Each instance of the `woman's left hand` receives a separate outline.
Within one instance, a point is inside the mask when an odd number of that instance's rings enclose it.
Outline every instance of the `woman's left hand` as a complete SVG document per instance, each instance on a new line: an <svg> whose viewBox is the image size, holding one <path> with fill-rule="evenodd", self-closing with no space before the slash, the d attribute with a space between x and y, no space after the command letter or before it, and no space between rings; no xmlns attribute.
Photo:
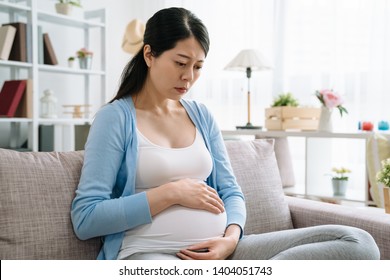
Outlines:
<svg viewBox="0 0 390 280"><path fill-rule="evenodd" d="M223 260L230 256L234 251L237 245L241 231L240 227L236 225L230 225L225 232L225 234L223 237L219 237L203 242L195 244L189 247L178 252L177 255L180 259L187 260Z"/></svg>

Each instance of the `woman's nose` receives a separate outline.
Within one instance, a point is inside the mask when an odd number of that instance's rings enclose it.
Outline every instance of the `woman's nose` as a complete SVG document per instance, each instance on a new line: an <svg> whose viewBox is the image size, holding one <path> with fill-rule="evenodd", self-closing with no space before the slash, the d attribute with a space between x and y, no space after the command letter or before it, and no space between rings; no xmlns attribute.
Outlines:
<svg viewBox="0 0 390 280"><path fill-rule="evenodd" d="M189 68L186 68L182 74L182 79L188 81L192 81L194 77L194 71L192 67L187 67Z"/></svg>

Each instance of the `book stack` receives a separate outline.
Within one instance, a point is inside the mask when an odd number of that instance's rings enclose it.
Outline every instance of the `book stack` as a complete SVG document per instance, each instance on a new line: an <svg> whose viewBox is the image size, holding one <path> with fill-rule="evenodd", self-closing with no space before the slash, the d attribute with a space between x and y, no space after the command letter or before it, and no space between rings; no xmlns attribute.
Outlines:
<svg viewBox="0 0 390 280"><path fill-rule="evenodd" d="M33 96L32 89L32 80L9 80L4 82L0 92L0 117L7 117L11 118L13 117L32 118L32 100Z"/></svg>

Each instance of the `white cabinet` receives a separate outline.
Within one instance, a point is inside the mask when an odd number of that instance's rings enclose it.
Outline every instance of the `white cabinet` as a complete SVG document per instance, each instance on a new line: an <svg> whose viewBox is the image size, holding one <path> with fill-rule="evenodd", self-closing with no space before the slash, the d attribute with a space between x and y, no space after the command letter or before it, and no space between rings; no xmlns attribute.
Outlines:
<svg viewBox="0 0 390 280"><path fill-rule="evenodd" d="M296 183L293 187L288 187L284 188L285 194L294 195L343 203L354 203L368 205L373 204L369 194L369 188L366 164L367 160L367 141L372 134L371 132L336 133L311 131L309 132L287 131L238 130L225 130L221 132L226 139L246 136L250 136L256 138L267 138L287 137L291 154ZM349 185L345 196L334 196L331 183L331 178L332 168L342 166L351 169L352 173L349 174Z"/></svg>
<svg viewBox="0 0 390 280"><path fill-rule="evenodd" d="M61 142L70 142L63 145L57 150L65 150L72 149L72 133L74 125L81 125L91 123L91 118L101 105L106 102L106 23L105 10L85 11L82 18L57 14L54 10L54 1L52 11L39 10L37 0L28 0L26 1L0 1L0 24L11 22L23 22L27 24L28 33L27 40L28 52L30 52L30 61L26 62L12 61L0 61L0 80L1 86L5 80L16 79L31 79L33 83L33 100L32 105L33 113L32 118L0 118L0 125L9 125L10 129L0 130L3 138L8 136L9 142L8 148L16 148L19 144L17 138L21 136L20 127L26 127L28 148L34 151L38 151L39 135L39 125L54 125L57 131L63 131L56 136L63 134ZM38 27L42 28L43 33L48 33L59 63L55 65L39 64ZM46 89L52 90L58 100L58 117L54 119L41 118L40 99ZM77 58L75 67L68 67L67 57L74 55L76 51L84 46L94 52L92 67L87 70L79 68ZM88 111L80 118L73 118L64 105L74 105L83 104L90 106Z"/></svg>

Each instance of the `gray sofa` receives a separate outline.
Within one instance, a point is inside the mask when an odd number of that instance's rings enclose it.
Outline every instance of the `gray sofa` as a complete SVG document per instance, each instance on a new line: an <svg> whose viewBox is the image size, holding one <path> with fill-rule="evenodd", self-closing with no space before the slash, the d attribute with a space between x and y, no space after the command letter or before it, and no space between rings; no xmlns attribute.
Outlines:
<svg viewBox="0 0 390 280"><path fill-rule="evenodd" d="M95 259L101 245L99 238L83 241L78 240L73 231L70 218L70 207L80 175L83 159L83 151L65 152L18 152L0 148L0 259ZM390 259L390 215L369 209L355 208L284 196L281 181L273 147L274 143L272 139L249 141L229 141L225 142L235 175L245 194L248 215L245 234L259 233L324 224L341 224L359 227L371 233L379 246L382 259Z"/></svg>

